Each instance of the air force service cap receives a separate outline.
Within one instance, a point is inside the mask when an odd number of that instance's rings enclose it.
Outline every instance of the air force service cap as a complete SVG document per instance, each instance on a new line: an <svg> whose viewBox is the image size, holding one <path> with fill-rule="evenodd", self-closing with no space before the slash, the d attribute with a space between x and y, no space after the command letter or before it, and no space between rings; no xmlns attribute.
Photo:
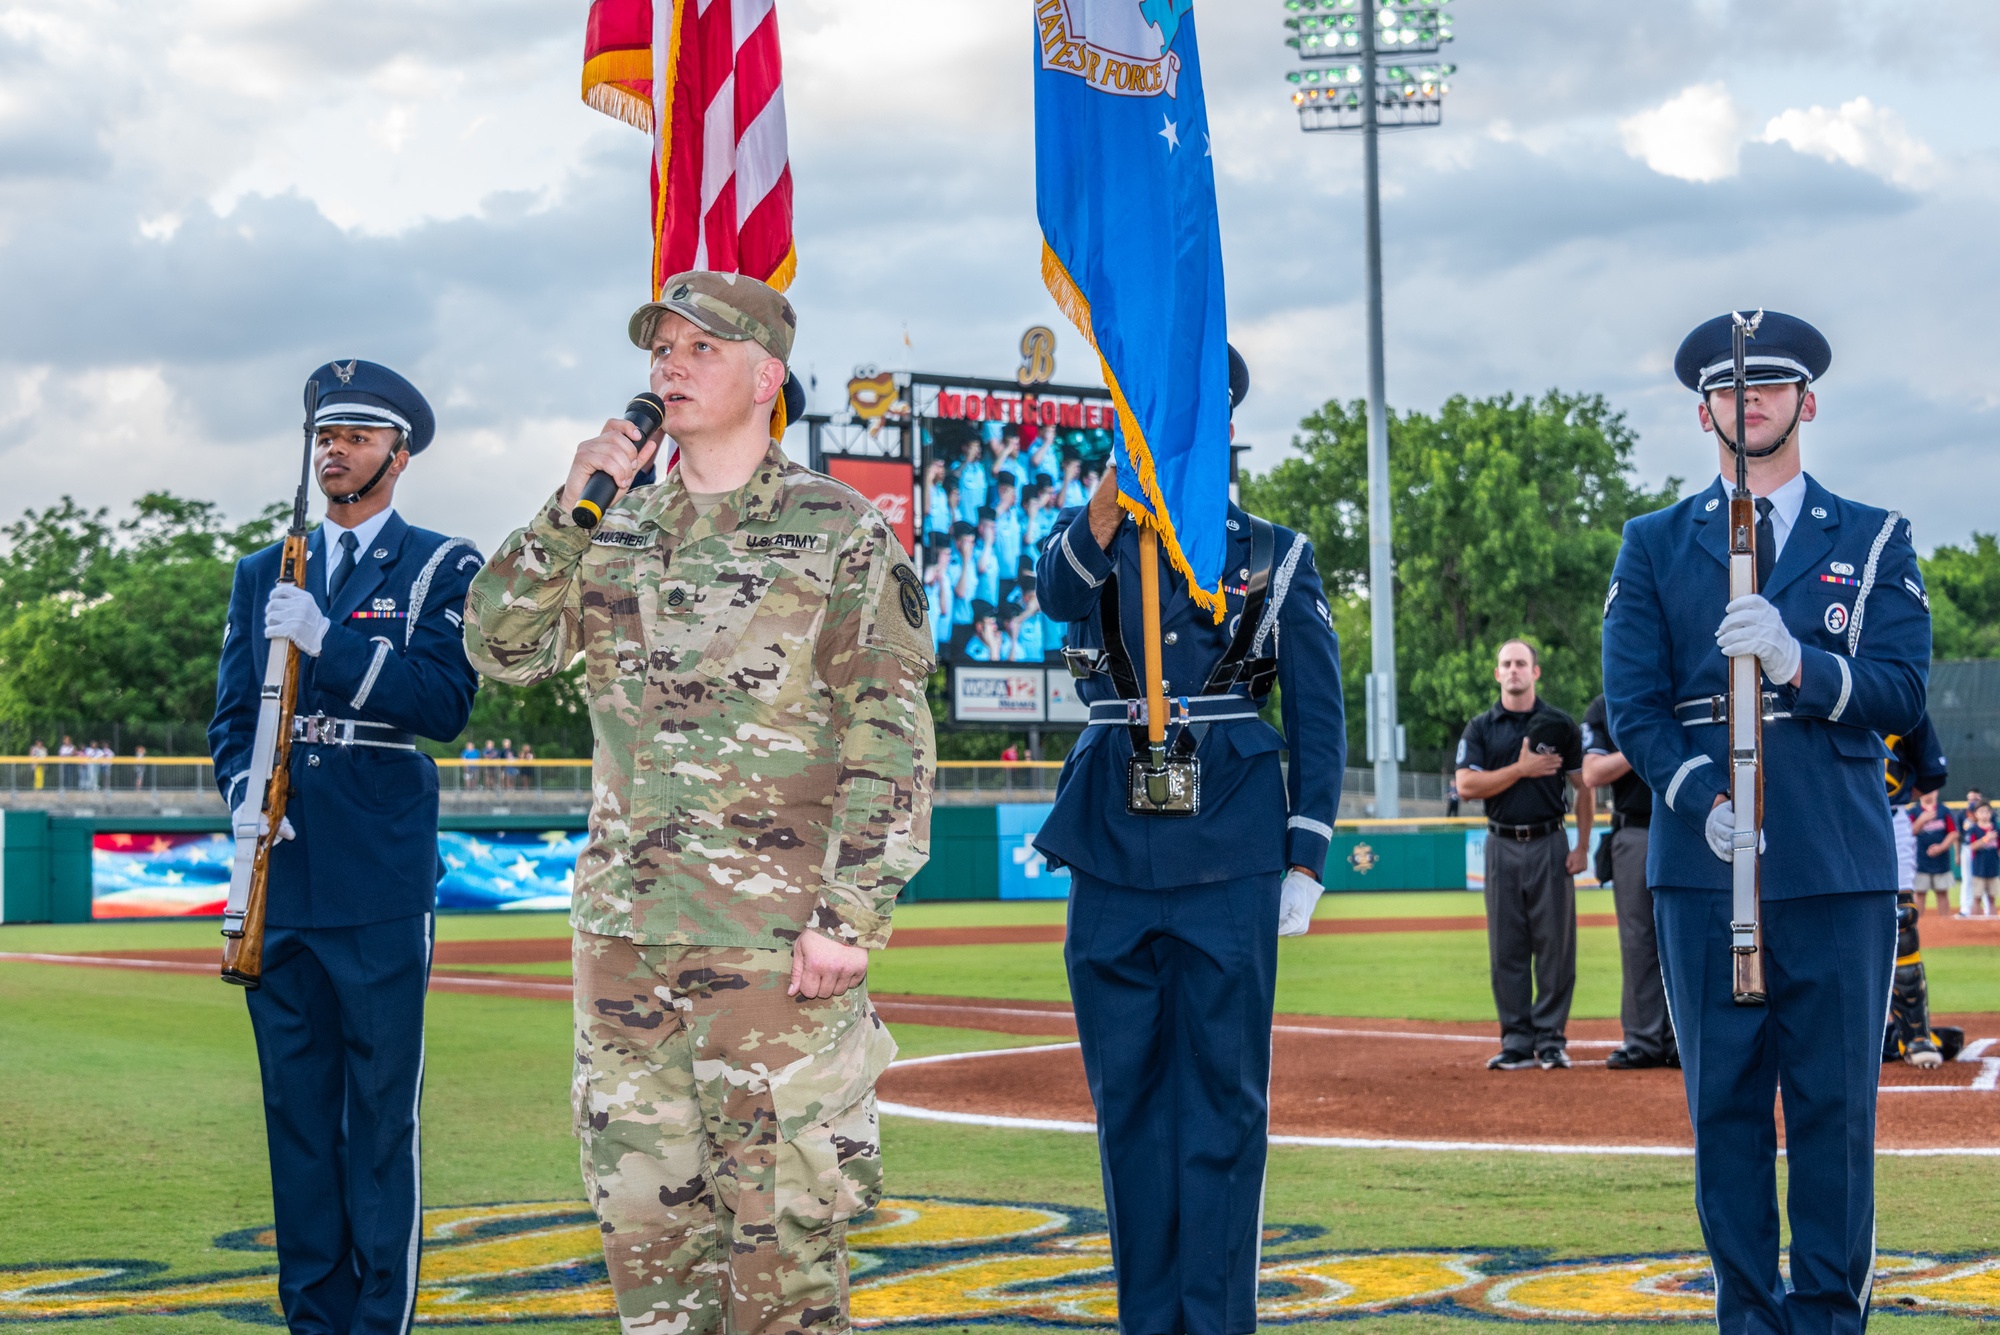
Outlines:
<svg viewBox="0 0 2000 1335"><path fill-rule="evenodd" d="M404 433L410 454L420 453L430 444L435 432L435 417L426 399L409 381L385 366L359 359L331 362L314 371L308 379L319 381L319 393L314 426L349 425L398 428Z"/></svg>
<svg viewBox="0 0 2000 1335"><path fill-rule="evenodd" d="M1821 333L1806 321L1773 310L1744 315L1757 323L1746 345L1746 383L1765 384L1817 381L1829 367L1832 355L1828 342ZM1701 395L1733 383L1733 315L1727 314L1706 321L1686 336L1675 357L1675 372L1681 384Z"/></svg>
<svg viewBox="0 0 2000 1335"><path fill-rule="evenodd" d="M788 362L796 332L797 314L782 293L760 281L743 275L696 269L673 276L663 285L659 299L639 307L628 322L628 334L634 345L649 351L660 317L668 311L683 317L705 332L729 341L754 341L779 360Z"/></svg>

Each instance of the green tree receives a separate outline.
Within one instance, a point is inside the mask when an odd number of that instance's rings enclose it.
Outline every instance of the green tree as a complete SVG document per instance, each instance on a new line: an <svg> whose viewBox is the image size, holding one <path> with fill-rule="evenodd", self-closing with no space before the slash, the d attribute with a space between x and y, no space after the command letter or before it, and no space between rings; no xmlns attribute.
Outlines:
<svg viewBox="0 0 2000 1335"><path fill-rule="evenodd" d="M2000 658L2000 543L1993 534L1973 533L1970 547L1941 546L1920 563L1932 604L1934 659Z"/></svg>
<svg viewBox="0 0 2000 1335"><path fill-rule="evenodd" d="M105 510L86 512L69 498L39 513L31 510L5 530L7 553L0 561L0 721L21 727L50 722L133 725L203 721L213 709L215 674L235 560L274 539L287 509L277 505L247 524L231 527L213 504L153 492L135 502L132 516L113 527Z"/></svg>
<svg viewBox="0 0 2000 1335"><path fill-rule="evenodd" d="M1440 762L1467 720L1495 700L1492 668L1500 643L1519 637L1537 647L1543 667L1542 690L1553 703L1578 715L1598 689L1602 605L1626 520L1676 500L1679 479L1652 493L1634 483L1631 457L1636 437L1602 397L1551 391L1542 397L1452 398L1435 414L1390 414L1390 456L1401 710L1414 766ZM1292 443L1298 455L1243 483L1245 508L1303 532L1313 541L1341 640L1351 748L1358 756L1363 740L1364 677L1370 664L1365 404L1330 402L1304 420Z"/></svg>

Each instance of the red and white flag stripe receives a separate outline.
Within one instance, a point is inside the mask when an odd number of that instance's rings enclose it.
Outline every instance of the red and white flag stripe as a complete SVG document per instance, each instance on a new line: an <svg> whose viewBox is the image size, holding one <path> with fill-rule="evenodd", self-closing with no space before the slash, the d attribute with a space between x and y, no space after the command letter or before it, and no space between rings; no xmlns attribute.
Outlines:
<svg viewBox="0 0 2000 1335"><path fill-rule="evenodd" d="M655 292L673 274L693 267L745 273L781 288L789 286L796 264L792 224L792 196L775 0L656 0L654 6L655 254Z"/></svg>

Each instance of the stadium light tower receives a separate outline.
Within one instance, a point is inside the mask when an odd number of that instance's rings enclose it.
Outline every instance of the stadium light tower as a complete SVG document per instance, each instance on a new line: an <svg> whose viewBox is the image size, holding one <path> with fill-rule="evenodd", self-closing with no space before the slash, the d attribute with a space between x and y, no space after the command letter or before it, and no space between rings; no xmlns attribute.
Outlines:
<svg viewBox="0 0 2000 1335"><path fill-rule="evenodd" d="M1285 0L1287 45L1297 52L1302 65L1288 74L1304 132L1359 130L1364 140L1366 313L1368 352L1369 583L1371 594L1372 670L1367 679L1367 745L1375 776L1375 814L1383 819L1400 816L1400 764L1406 754L1397 701L1390 481L1385 397L1378 143L1379 129L1438 125L1453 65L1433 63L1381 63L1381 54L1396 58L1435 53L1454 36L1448 0Z"/></svg>

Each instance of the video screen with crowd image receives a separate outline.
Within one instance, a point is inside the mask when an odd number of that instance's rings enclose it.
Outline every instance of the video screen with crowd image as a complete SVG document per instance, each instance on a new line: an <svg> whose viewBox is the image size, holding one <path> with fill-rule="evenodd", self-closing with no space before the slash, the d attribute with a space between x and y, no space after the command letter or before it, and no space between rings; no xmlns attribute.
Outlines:
<svg viewBox="0 0 2000 1335"><path fill-rule="evenodd" d="M1063 509L1084 504L1097 485L1111 452L1111 432L1103 425L1065 427L1032 421L969 420L939 415L924 426L919 558L941 661L959 664L1060 663L1065 627L1045 614L1038 597L1035 564Z"/></svg>

